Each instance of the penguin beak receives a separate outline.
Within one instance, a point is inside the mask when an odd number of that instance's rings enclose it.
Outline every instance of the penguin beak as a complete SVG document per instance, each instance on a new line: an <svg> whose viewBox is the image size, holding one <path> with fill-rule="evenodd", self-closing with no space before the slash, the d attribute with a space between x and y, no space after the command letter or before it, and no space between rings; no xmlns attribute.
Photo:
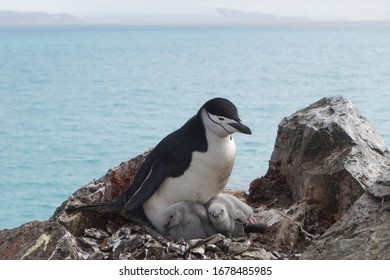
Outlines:
<svg viewBox="0 0 390 280"><path fill-rule="evenodd" d="M216 218L220 216L220 213L218 211L214 211L216 212L210 213L213 218Z"/></svg>
<svg viewBox="0 0 390 280"><path fill-rule="evenodd" d="M168 230L170 227L170 222L169 222L163 226L164 231L165 230Z"/></svg>
<svg viewBox="0 0 390 280"><path fill-rule="evenodd" d="M251 135L252 134L251 129L240 121L236 122L228 123L231 127L235 128L237 131L242 133Z"/></svg>

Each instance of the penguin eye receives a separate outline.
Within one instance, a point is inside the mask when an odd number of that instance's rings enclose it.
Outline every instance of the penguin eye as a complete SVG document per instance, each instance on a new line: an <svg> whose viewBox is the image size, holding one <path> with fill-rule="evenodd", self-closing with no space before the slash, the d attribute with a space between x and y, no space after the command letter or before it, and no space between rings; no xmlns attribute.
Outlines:
<svg viewBox="0 0 390 280"><path fill-rule="evenodd" d="M224 121L226 119L222 117L218 117L218 118L220 121Z"/></svg>
<svg viewBox="0 0 390 280"><path fill-rule="evenodd" d="M170 216L170 219L172 219L174 215L172 213Z"/></svg>

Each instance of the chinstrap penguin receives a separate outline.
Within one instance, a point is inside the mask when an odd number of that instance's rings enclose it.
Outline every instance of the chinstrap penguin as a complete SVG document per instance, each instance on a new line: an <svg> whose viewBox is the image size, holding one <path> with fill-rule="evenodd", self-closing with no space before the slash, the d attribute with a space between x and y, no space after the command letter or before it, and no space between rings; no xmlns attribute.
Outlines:
<svg viewBox="0 0 390 280"><path fill-rule="evenodd" d="M137 173L129 188L119 197L113 201L80 206L77 209L101 212L122 212L129 213L142 207L146 216L156 228L164 227L162 215L165 209L175 203L182 201L195 202L203 205L223 190L226 185L234 164L236 149L232 134L236 132L251 134L251 130L241 122L236 106L228 100L223 98L215 98L206 102L193 117L188 120L182 127L163 138L149 154Z"/></svg>
<svg viewBox="0 0 390 280"><path fill-rule="evenodd" d="M156 228L165 236L170 237L176 240L182 238L187 241L191 239L208 237L217 233L210 220L209 220L207 212L204 206L194 202L186 202L182 201L171 205L163 210L163 228Z"/></svg>
<svg viewBox="0 0 390 280"><path fill-rule="evenodd" d="M234 235L232 236L240 235L244 233L244 227L249 224L253 224L256 223L256 219L253 216L254 213L252 208L248 205L233 195L221 193L211 199L205 206L207 209L209 218L213 225L216 230L221 233L225 235Z"/></svg>

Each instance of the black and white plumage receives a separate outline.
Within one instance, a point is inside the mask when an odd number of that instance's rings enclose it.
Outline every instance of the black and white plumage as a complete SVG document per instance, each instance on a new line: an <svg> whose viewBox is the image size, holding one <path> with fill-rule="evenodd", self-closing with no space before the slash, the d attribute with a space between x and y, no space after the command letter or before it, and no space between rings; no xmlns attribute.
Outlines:
<svg viewBox="0 0 390 280"><path fill-rule="evenodd" d="M162 217L164 209L175 203L182 201L194 202L204 204L224 189L232 170L236 152L234 140L231 135L235 132L240 132L246 134L251 134L251 130L241 122L236 106L228 100L223 98L215 98L206 102L193 117L186 122L182 127L165 137L150 153L140 168L129 188L115 201L78 207L98 212L119 211L132 211L142 207L147 217L156 228L164 227Z"/></svg>
<svg viewBox="0 0 390 280"><path fill-rule="evenodd" d="M195 202L187 202L181 201L173 204L164 209L163 220L163 228L157 229L166 236L173 238L175 240L182 238L187 241L188 240L196 238L204 238L216 234L217 232L208 217L205 207Z"/></svg>

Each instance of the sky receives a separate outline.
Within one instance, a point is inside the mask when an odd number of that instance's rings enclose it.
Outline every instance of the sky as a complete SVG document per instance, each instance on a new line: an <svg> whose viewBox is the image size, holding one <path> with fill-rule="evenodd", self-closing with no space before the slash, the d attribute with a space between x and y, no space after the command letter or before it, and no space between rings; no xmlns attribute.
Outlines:
<svg viewBox="0 0 390 280"><path fill-rule="evenodd" d="M146 15L215 15L215 8L224 8L284 16L303 17L311 19L343 20L390 20L390 0L0 0L0 10L15 11L40 11L52 13L68 13L76 15L87 15L123 13Z"/></svg>

